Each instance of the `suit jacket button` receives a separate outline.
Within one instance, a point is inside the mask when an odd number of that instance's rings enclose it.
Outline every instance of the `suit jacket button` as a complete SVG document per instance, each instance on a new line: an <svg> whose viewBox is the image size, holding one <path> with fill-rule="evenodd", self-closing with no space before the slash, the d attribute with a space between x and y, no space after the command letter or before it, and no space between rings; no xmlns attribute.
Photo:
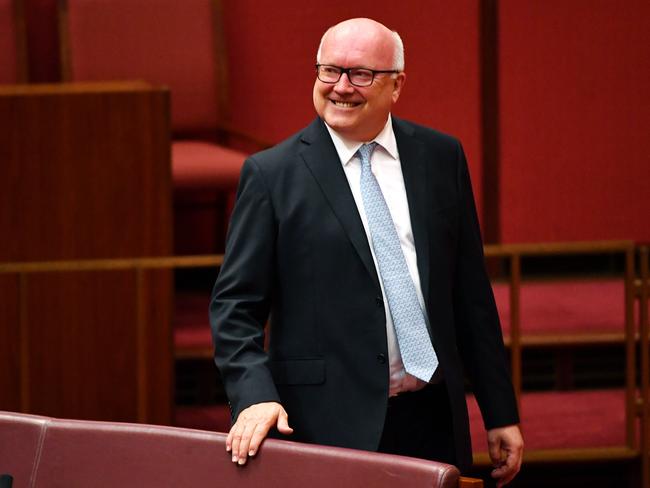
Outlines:
<svg viewBox="0 0 650 488"><path fill-rule="evenodd" d="M376 305L379 307L383 307L383 301L382 297L378 296L377 298L376 296Z"/></svg>
<svg viewBox="0 0 650 488"><path fill-rule="evenodd" d="M386 362L386 357L383 353L379 353L377 356L377 361L381 364L385 364Z"/></svg>

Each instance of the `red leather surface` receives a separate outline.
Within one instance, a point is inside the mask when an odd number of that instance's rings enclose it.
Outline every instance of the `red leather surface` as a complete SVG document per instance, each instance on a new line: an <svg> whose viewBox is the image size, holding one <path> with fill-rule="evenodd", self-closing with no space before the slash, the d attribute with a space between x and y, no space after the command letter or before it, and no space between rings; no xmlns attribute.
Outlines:
<svg viewBox="0 0 650 488"><path fill-rule="evenodd" d="M13 488L21 488L31 486L32 476L36 466L42 440L48 419L44 417L25 415L18 415L8 412L0 412L0 474L9 474L14 477Z"/></svg>
<svg viewBox="0 0 650 488"><path fill-rule="evenodd" d="M12 5L12 0L0 0L0 83L15 83L17 79L17 63L15 35L14 16Z"/></svg>
<svg viewBox="0 0 650 488"><path fill-rule="evenodd" d="M246 157L244 153L231 149L207 142L197 141L175 141L172 145L172 174L175 190L187 190L214 189L232 191L236 189L241 168Z"/></svg>
<svg viewBox="0 0 650 488"><path fill-rule="evenodd" d="M324 488L333 486L344 487L371 486L375 488L390 488L404 484L416 488L456 487L459 471L453 466L405 457L274 440L266 440L260 453L243 468L232 464L225 450L225 434L157 426L53 419L47 426L33 486L40 488L86 486L97 488L110 487L167 487L190 486L195 487L236 486L240 488L267 486ZM21 424L24 417L15 413L14 421ZM3 424L0 435L5 438L8 428Z"/></svg>

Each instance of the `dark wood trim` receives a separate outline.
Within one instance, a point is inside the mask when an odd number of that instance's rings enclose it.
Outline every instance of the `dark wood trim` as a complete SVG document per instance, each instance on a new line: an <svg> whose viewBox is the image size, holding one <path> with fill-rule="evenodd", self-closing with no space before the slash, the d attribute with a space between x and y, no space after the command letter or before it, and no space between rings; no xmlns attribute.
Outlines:
<svg viewBox="0 0 650 488"><path fill-rule="evenodd" d="M15 31L16 58L17 66L17 83L26 83L29 81L28 56L27 34L25 16L25 6L23 0L13 0L13 11Z"/></svg>
<svg viewBox="0 0 650 488"><path fill-rule="evenodd" d="M144 271L142 267L135 267L136 297L136 355L135 362L137 366L137 381L138 385L137 392L137 416L139 422L145 423L147 419L148 405L148 373L147 366L148 362L147 345L147 321L145 303L145 296L147 295L145 289L146 284L144 275Z"/></svg>
<svg viewBox="0 0 650 488"><path fill-rule="evenodd" d="M614 446L616 447L593 448L548 449L544 449L528 450L524 452L524 464L535 463L564 462L568 463L583 462L602 462L618 460L629 460L638 459L639 455L639 451L625 446ZM485 467L492 466L492 463L487 452L479 452L474 455L474 465L480 467Z"/></svg>
<svg viewBox="0 0 650 488"><path fill-rule="evenodd" d="M635 259L635 250L632 248L625 251L625 334L626 338L625 342L626 356L626 443L630 448L634 448L636 444L636 395L636 347L634 317L634 299Z"/></svg>
<svg viewBox="0 0 650 488"><path fill-rule="evenodd" d="M520 317L520 300L521 278L521 260L520 256L515 254L511 256L510 263L511 268L510 283L510 336L511 372L514 389L519 402L521 402L522 382L522 355L521 340Z"/></svg>
<svg viewBox="0 0 650 488"><path fill-rule="evenodd" d="M29 380L30 376L29 366L30 362L29 351L29 328L28 315L27 292L27 275L22 273L17 276L18 282L18 303L19 311L18 315L19 321L20 375L20 399L21 411L26 412L30 411L30 392L29 390L30 384Z"/></svg>
<svg viewBox="0 0 650 488"><path fill-rule="evenodd" d="M200 256L184 256L129 258L123 258L88 260L80 260L58 261L0 263L0 274L7 273L34 273L64 271L91 271L114 270L126 270L139 268L148 269L188 268L199 267L220 266L223 262L223 255L204 255Z"/></svg>
<svg viewBox="0 0 650 488"><path fill-rule="evenodd" d="M73 77L72 69L71 52L69 26L69 17L67 0L57 0L57 15L59 35L59 44L60 70L59 77L61 81L66 82L72 81Z"/></svg>
<svg viewBox="0 0 650 488"><path fill-rule="evenodd" d="M640 301L640 311L639 316L640 322L641 350L641 396L640 400L641 406L641 444L640 446L642 458L642 486L646 487L650 486L650 322L648 314L648 307L650 303L650 247L644 245L639 248L639 260L640 268L639 273L641 278Z"/></svg>
<svg viewBox="0 0 650 488"><path fill-rule="evenodd" d="M482 219L484 239L486 243L497 243L501 241L500 208L500 136L499 77L499 36L498 15L499 5L498 0L480 0L479 37L481 124L482 162Z"/></svg>

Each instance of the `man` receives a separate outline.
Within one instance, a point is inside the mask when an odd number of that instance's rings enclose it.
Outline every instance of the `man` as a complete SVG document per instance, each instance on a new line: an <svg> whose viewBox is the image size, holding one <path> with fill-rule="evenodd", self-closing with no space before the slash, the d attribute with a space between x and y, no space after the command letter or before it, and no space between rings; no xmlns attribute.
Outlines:
<svg viewBox="0 0 650 488"><path fill-rule="evenodd" d="M244 165L226 246L226 256L213 292L210 312L217 365L221 372L235 421L226 441L233 461L243 465L273 428L295 440L409 455L453 463L466 470L472 462L462 365L469 374L488 429L488 443L498 487L510 481L519 470L523 448L515 399L508 374L496 308L483 263L482 247L466 162L460 144L452 137L390 116L405 83L403 47L398 35L371 19L352 19L334 26L324 34L318 53L313 99L318 118L309 126L274 148L250 157ZM264 325L270 313L269 352L265 348Z"/></svg>

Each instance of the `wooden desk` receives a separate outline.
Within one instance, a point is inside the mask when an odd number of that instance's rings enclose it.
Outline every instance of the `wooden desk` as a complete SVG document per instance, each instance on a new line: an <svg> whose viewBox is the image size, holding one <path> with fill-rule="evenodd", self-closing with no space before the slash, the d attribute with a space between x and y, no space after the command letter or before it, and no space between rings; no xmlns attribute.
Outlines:
<svg viewBox="0 0 650 488"><path fill-rule="evenodd" d="M171 255L171 186L168 91L142 82L18 85L0 87L0 263L154 256ZM138 278L130 269L85 271L59 270L33 274L0 273L0 409L73 418L170 423L172 402L171 283L169 270L147 271L143 307L139 312L135 292ZM137 318L141 313L147 336L138 338ZM145 376L138 378L138 362L146 361Z"/></svg>

